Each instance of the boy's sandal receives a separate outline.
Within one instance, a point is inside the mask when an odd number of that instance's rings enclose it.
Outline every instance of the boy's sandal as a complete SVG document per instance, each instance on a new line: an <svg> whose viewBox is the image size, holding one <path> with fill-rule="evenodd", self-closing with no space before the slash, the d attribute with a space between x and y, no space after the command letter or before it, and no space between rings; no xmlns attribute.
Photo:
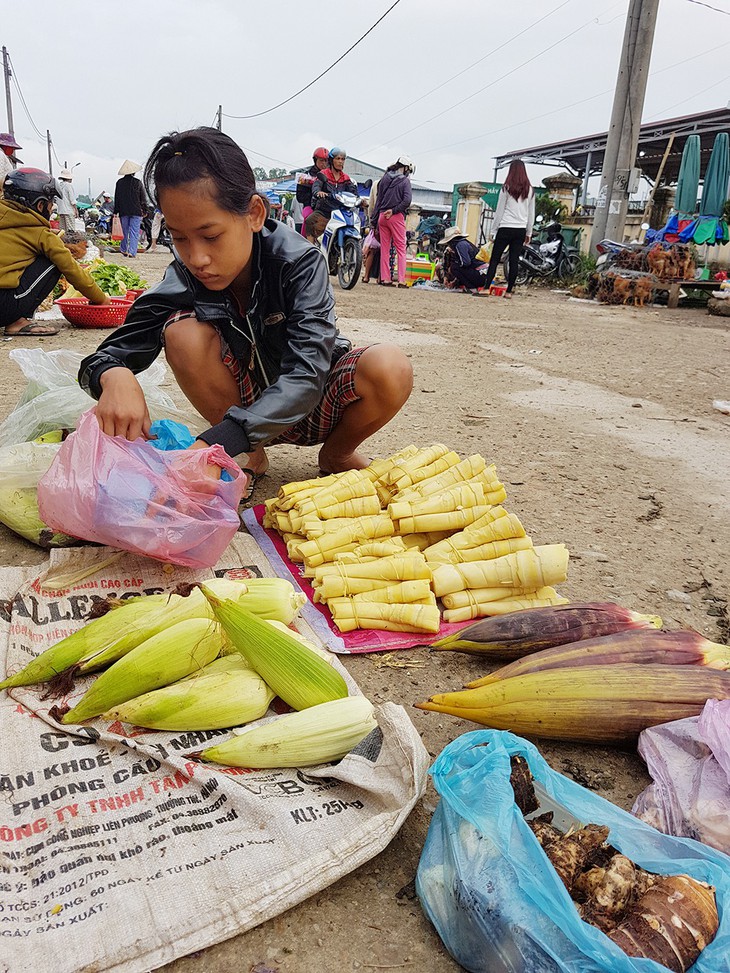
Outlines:
<svg viewBox="0 0 730 973"><path fill-rule="evenodd" d="M248 479L247 487L242 498L241 503L249 503L251 500L256 489L258 483L267 473L255 473L251 468L242 468L242 472L247 475Z"/></svg>
<svg viewBox="0 0 730 973"><path fill-rule="evenodd" d="M57 327L35 323L30 323L17 331L13 332L9 332L5 328L5 338L12 338L18 336L35 336L39 337L46 336L53 336L59 334L61 329Z"/></svg>

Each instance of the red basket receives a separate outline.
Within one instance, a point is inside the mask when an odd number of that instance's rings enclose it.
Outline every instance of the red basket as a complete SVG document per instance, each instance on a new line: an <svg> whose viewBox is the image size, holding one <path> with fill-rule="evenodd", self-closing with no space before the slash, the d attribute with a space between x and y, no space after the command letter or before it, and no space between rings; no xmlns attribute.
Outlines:
<svg viewBox="0 0 730 973"><path fill-rule="evenodd" d="M60 298L55 302L60 308L63 315L69 323L75 326L85 328L114 328L124 323L128 312L132 305L132 301L126 298L113 297L110 304L102 305L92 305L85 296L80 298Z"/></svg>

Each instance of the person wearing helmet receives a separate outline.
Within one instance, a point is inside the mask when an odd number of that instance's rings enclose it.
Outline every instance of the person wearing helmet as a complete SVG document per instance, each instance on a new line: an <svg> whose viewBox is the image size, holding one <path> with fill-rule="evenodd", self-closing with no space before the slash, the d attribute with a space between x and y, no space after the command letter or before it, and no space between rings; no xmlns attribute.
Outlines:
<svg viewBox="0 0 730 973"><path fill-rule="evenodd" d="M49 222L54 200L61 196L56 181L46 172L33 168L20 168L12 171L4 180L4 197L0 202L0 324L7 338L16 335L55 335L61 329L29 321L39 304L49 295L62 275L94 304L107 304L110 300L89 275L76 261L58 236L51 231Z"/></svg>
<svg viewBox="0 0 730 973"><path fill-rule="evenodd" d="M338 147L333 147L328 154L328 166L319 172L312 186L312 205L313 211L305 220L305 234L308 240L314 243L323 232L329 221L331 214L338 204L333 197L335 193L347 192L357 195L357 186L344 171L344 165L346 158L346 151Z"/></svg>
<svg viewBox="0 0 730 973"><path fill-rule="evenodd" d="M296 198L302 209L301 218L302 227L301 231L304 235L303 223L312 211L312 186L320 171L326 168L328 163L328 150L324 147L317 147L313 153L313 165L297 177Z"/></svg>
<svg viewBox="0 0 730 973"><path fill-rule="evenodd" d="M2 186L5 179L20 161L15 155L15 150L22 148L12 135L8 133L0 133L0 197L2 194Z"/></svg>
<svg viewBox="0 0 730 973"><path fill-rule="evenodd" d="M376 204L371 219L380 241L380 269L381 283L388 286L392 285L390 267L390 252L392 243L397 254L398 274L398 287L406 287L406 236L405 215L411 203L412 195L410 176L415 170L415 165L409 157L401 155L395 163L389 166L378 185Z"/></svg>

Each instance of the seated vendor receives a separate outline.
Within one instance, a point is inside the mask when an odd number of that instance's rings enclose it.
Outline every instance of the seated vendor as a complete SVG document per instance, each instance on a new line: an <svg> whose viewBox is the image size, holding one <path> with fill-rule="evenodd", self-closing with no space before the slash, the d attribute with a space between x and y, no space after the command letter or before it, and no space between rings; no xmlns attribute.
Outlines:
<svg viewBox="0 0 730 973"><path fill-rule="evenodd" d="M483 287L485 280L483 272L486 268L486 264L476 259L478 251L477 247L467 239L464 233L457 226L447 229L441 242L444 249L443 268L445 285L452 287L462 287L468 290L476 290Z"/></svg>
<svg viewBox="0 0 730 973"><path fill-rule="evenodd" d="M143 392L135 375L150 366L162 349L182 391L210 425L191 449L219 443L250 474L250 488L269 466L264 447L277 444L319 445L319 468L326 473L366 467L369 460L357 447L398 413L412 389L412 365L402 350L388 343L353 349L335 328L334 299L322 253L278 221L266 219L266 208L247 158L232 139L214 128L201 128L160 138L145 168L146 188L160 207L175 247L175 257L162 282L137 299L122 327L111 333L81 365L78 381L98 401L97 416L103 432L132 440L149 435L150 419Z"/></svg>
<svg viewBox="0 0 730 973"><path fill-rule="evenodd" d="M32 321L32 315L50 293L62 275L94 304L107 304L110 300L74 258L86 251L85 237L75 235L70 247L65 246L63 239L51 230L49 222L54 200L60 195L55 181L47 172L32 168L19 168L8 174L4 184L4 199L0 199L0 324L6 336L46 336L58 334L59 327Z"/></svg>

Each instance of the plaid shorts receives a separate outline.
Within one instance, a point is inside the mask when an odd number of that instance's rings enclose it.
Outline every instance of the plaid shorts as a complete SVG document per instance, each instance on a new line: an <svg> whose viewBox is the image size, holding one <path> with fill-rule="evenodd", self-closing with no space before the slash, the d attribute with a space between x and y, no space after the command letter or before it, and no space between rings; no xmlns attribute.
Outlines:
<svg viewBox="0 0 730 973"><path fill-rule="evenodd" d="M355 373L360 357L367 348L361 347L351 350L340 357L331 369L325 381L322 399L313 411L280 436L270 441L267 445L288 444L307 446L323 443L340 421L346 408L360 399L355 390ZM262 392L250 367L239 359L235 358L219 329L211 322L219 335L221 347L221 360L230 370L237 383L243 408L250 406L261 397ZM163 345L165 329L174 322L194 316L192 310L174 312L166 321L163 330Z"/></svg>

